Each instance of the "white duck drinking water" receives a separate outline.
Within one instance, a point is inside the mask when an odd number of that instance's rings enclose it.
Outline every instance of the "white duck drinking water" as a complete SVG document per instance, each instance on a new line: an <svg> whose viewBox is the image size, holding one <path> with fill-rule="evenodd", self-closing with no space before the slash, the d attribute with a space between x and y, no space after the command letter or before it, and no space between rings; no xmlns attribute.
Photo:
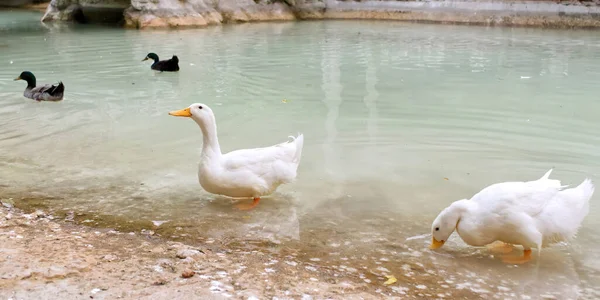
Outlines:
<svg viewBox="0 0 600 300"><path fill-rule="evenodd" d="M531 248L538 248L538 259L542 247L574 238L583 220L589 212L589 200L593 195L594 187L590 179L585 179L578 187L570 188L561 185L560 181L549 179L551 169L541 178L535 181L523 182L509 182L494 184L483 189L469 200L465 199L454 202L437 216L432 225L432 240L431 249L441 248L455 229L463 241L472 246L486 246L498 241L506 243L504 249L509 248L512 252L512 245L523 245L524 253L522 257L504 256L505 263L525 263L531 259Z"/></svg>
<svg viewBox="0 0 600 300"><path fill-rule="evenodd" d="M253 198L253 204L240 206L241 209L250 209L258 205L261 196L269 195L276 190L279 185L291 182L296 178L303 147L303 134L298 135L290 141L264 148L242 149L222 154L218 140L216 120L212 110L207 105L200 103L195 103L184 109L168 113L173 116L184 117L190 117L199 125L203 135L203 144L198 173L200 184L207 192L237 198Z"/></svg>

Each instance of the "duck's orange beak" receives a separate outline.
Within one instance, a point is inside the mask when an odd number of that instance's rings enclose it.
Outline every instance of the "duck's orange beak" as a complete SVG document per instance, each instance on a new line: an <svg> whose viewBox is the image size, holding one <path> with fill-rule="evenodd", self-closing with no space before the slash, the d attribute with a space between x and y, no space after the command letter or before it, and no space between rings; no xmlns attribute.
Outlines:
<svg viewBox="0 0 600 300"><path fill-rule="evenodd" d="M432 249L437 249L443 246L445 242L446 241L437 241L433 236L432 238L432 242L429 248Z"/></svg>
<svg viewBox="0 0 600 300"><path fill-rule="evenodd" d="M14 81L21 80L21 77L20 76L16 78L15 77Z"/></svg>
<svg viewBox="0 0 600 300"><path fill-rule="evenodd" d="M169 115L173 116L182 117L191 117L192 115L190 111L190 110L189 106L188 108L180 110L174 111L169 112Z"/></svg>

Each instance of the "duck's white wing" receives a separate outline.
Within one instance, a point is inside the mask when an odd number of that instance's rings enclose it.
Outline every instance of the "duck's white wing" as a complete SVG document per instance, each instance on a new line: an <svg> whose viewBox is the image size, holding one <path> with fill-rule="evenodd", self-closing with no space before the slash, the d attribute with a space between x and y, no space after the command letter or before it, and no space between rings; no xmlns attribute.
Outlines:
<svg viewBox="0 0 600 300"><path fill-rule="evenodd" d="M292 148L281 144L269 147L249 149L235 150L224 155L224 163L223 167L227 170L232 171L242 168L250 168L267 165L276 161L292 161L293 155Z"/></svg>
<svg viewBox="0 0 600 300"><path fill-rule="evenodd" d="M542 212L545 207L551 202L562 189L560 182L552 180L544 181L518 182L507 182L492 185L484 189L475 195L471 200L476 201L483 207L489 210L500 214L504 212L523 212L531 216L535 216Z"/></svg>
<svg viewBox="0 0 600 300"><path fill-rule="evenodd" d="M249 149L243 149L230 152L223 156L224 159L223 166L226 171L234 172L244 170L249 170L259 176L278 170L288 168L293 169L294 174L299 163L303 144L303 138L301 134L299 137L292 141L283 143L268 147Z"/></svg>

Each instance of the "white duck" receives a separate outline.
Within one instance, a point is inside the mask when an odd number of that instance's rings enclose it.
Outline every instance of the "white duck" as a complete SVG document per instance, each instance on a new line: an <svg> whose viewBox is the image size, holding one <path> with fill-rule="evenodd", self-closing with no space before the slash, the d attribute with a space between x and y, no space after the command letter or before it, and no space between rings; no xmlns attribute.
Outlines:
<svg viewBox="0 0 600 300"><path fill-rule="evenodd" d="M190 117L199 125L203 135L203 144L198 173L199 183L207 192L235 198L253 198L253 204L239 207L243 209L250 209L258 205L261 196L273 193L279 185L291 182L296 178L303 147L303 134L298 135L290 141L264 148L242 149L222 154L218 140L216 120L212 110L207 105L200 103L195 103L184 109L170 112L169 115L181 117Z"/></svg>
<svg viewBox="0 0 600 300"><path fill-rule="evenodd" d="M486 246L498 241L505 243L505 250L512 250L512 245L522 245L524 249L523 257L504 256L505 263L525 263L531 259L531 248L538 248L538 259L542 247L574 238L582 222L589 210L589 200L593 195L594 187L590 179L586 179L578 186L574 188L569 188L562 186L559 180L548 179L552 169L541 178L535 181L523 182L509 182L494 184L483 189L469 200L465 199L456 201L442 211L432 223L432 240L431 249L436 249L442 247L452 233L456 230L463 241L472 246Z"/></svg>

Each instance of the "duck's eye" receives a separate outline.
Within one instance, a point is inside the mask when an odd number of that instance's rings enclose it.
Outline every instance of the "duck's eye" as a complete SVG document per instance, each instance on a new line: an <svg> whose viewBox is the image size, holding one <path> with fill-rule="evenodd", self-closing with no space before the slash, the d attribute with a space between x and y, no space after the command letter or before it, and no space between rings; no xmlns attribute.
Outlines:
<svg viewBox="0 0 600 300"><path fill-rule="evenodd" d="M204 108L202 106L198 106L199 110L200 109Z"/></svg>
<svg viewBox="0 0 600 300"><path fill-rule="evenodd" d="M436 226L435 231L439 231L439 227L437 227Z"/></svg>

